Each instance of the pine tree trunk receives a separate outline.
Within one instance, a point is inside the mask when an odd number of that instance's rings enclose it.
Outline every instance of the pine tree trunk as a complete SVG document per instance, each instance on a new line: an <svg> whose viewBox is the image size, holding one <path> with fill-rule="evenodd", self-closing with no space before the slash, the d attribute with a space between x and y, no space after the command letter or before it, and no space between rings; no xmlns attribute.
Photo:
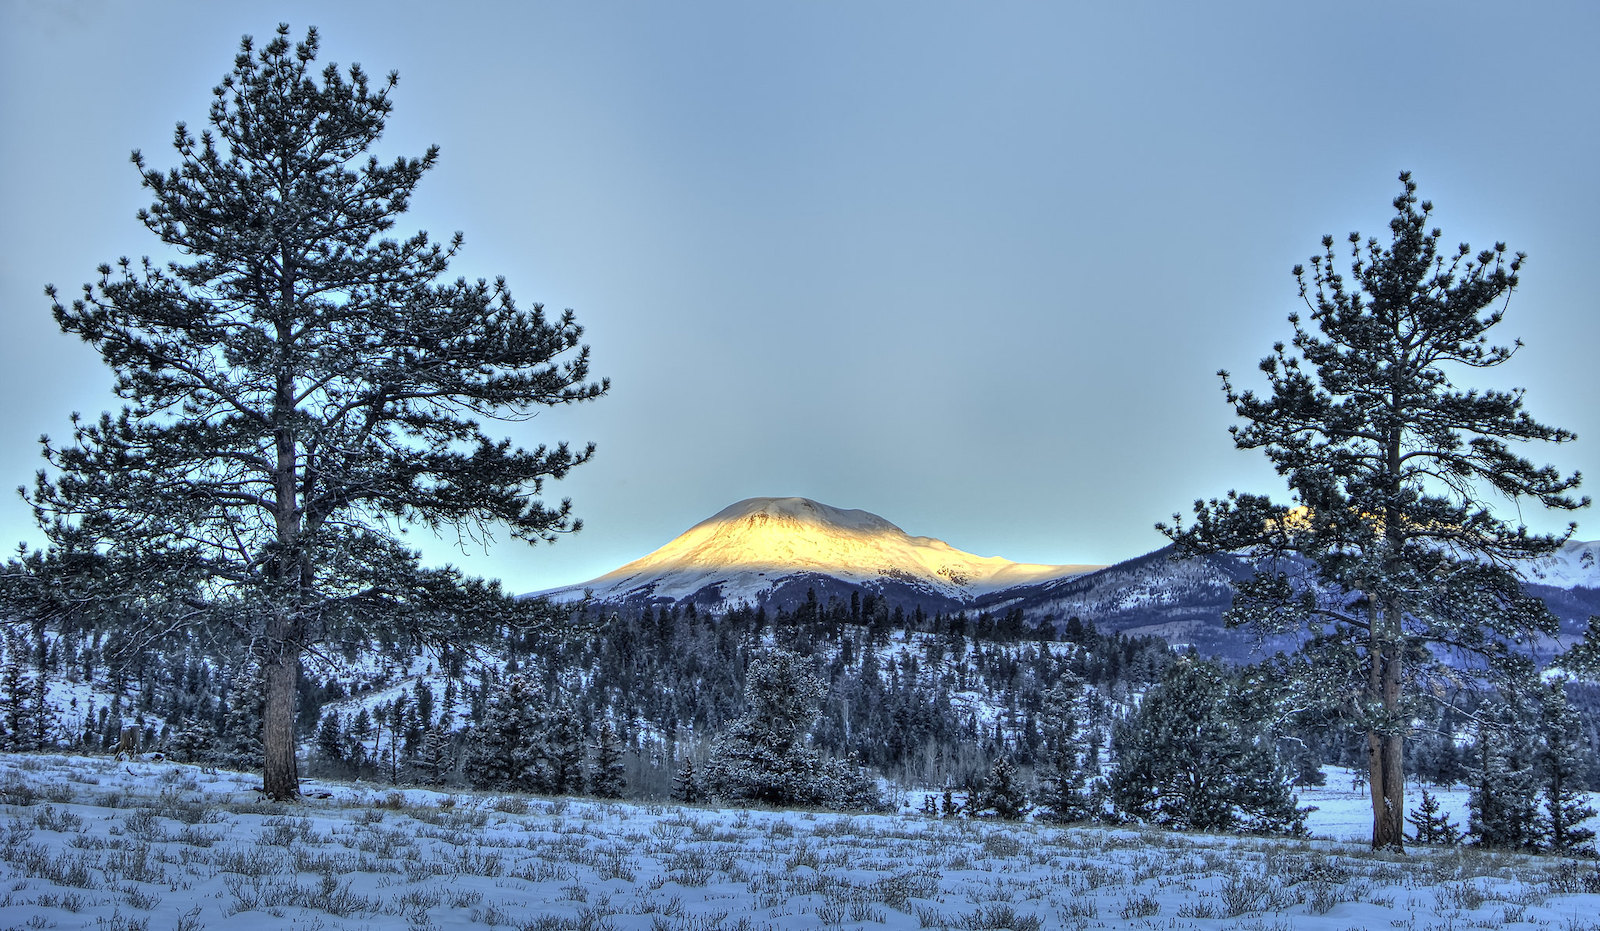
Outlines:
<svg viewBox="0 0 1600 931"><path fill-rule="evenodd" d="M299 663L299 648L295 643L279 639L271 648L263 663L265 702L263 714L263 790L270 799L282 801L299 798L299 788L294 731Z"/></svg>
<svg viewBox="0 0 1600 931"><path fill-rule="evenodd" d="M1376 850L1404 851L1404 803L1403 734L1400 730L1401 669L1399 651L1399 610L1391 606L1380 613L1375 611L1369 617L1374 626L1369 651L1368 707L1381 708L1381 722L1368 728L1369 786L1373 812L1372 848Z"/></svg>
<svg viewBox="0 0 1600 931"><path fill-rule="evenodd" d="M276 391L272 411L276 457L274 472L276 542L281 549L272 559L270 575L281 593L289 593L289 603L276 605L268 622L263 670L266 694L263 715L263 790L269 798L280 801L299 798L294 732L297 683L302 638L301 596L311 588L311 572L304 553L299 550L302 532L297 464L299 451L293 424L296 411L292 368L283 364L276 373ZM293 253L286 248L281 255L283 270L281 301L284 310L295 306ZM292 345L293 333L286 313L275 329L279 348Z"/></svg>
<svg viewBox="0 0 1600 931"><path fill-rule="evenodd" d="M1372 845L1375 850L1404 851L1404 790L1403 747L1405 724L1401 719L1403 608L1389 596L1369 614L1373 642L1369 651L1372 663L1369 702L1375 699L1382 710L1379 729L1369 732L1369 780L1374 816ZM1405 549L1405 516L1396 504L1401 497L1403 435L1401 401L1405 393L1400 366L1391 366L1390 375L1394 380L1390 395L1393 421L1387 432L1385 474L1387 490L1383 529L1387 559L1392 561ZM1385 575L1390 581L1398 577L1399 567L1391 563L1385 566Z"/></svg>
<svg viewBox="0 0 1600 931"><path fill-rule="evenodd" d="M1402 852L1404 848L1404 810L1402 754L1403 750L1403 737L1396 735L1386 735L1374 733L1368 738L1377 748L1373 755L1373 765L1370 775L1374 808L1373 849Z"/></svg>

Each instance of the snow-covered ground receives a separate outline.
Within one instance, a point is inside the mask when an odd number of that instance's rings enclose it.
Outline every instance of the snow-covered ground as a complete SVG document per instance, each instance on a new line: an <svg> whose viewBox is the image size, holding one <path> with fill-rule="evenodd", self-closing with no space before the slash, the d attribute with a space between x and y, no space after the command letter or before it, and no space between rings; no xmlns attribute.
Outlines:
<svg viewBox="0 0 1600 931"><path fill-rule="evenodd" d="M314 797L290 806L263 802L251 788L257 777L170 763L40 755L0 755L0 927L75 929L429 929L472 928L688 931L831 928L1072 929L1600 929L1600 869L1595 862L1484 853L1473 849L1419 849L1404 857L1373 855L1358 842L1220 837L1128 829L1077 829L922 818L728 810L436 792L309 782ZM1362 799L1345 782L1309 796L1317 834L1354 835Z"/></svg>

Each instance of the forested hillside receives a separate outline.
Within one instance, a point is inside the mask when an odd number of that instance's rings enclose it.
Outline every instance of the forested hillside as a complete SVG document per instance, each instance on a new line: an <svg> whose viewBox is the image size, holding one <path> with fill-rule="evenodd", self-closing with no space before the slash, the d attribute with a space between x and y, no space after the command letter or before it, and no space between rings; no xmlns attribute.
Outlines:
<svg viewBox="0 0 1600 931"><path fill-rule="evenodd" d="M299 733L313 767L414 783L460 780L460 755L511 677L533 678L550 718L571 718L568 734L583 755L602 722L610 722L626 752L633 794L665 794L678 766L705 753L709 739L744 710L744 677L752 652L771 645L799 654L826 686L811 733L812 743L829 755L853 756L894 781L921 785L968 782L1002 754L1027 767L1039 755L1043 696L1057 681L1080 682L1094 709L1091 725L1105 731L1114 712L1158 678L1173 654L1159 639L1105 635L1074 621L1058 633L1025 628L1019 612L944 615L892 607L870 597L847 604L810 602L794 612L741 609L715 615L677 608L578 617L571 632L501 631L484 642L435 653L415 643L389 640L331 655L301 682ZM8 641L5 679L9 744L37 742L114 750L126 728L136 728L140 748L247 765L254 760L259 693L244 645L179 637L160 650L126 650L126 638L115 631L85 628L16 634Z"/></svg>
<svg viewBox="0 0 1600 931"><path fill-rule="evenodd" d="M879 787L855 798L868 807L903 804L912 791L944 792L944 808L1023 813L1075 812L1073 819L1109 816L1137 799L1115 797L1117 763L1162 723L1137 714L1154 688L1176 701L1198 687L1224 689L1229 697L1206 700L1228 711L1247 744L1265 749L1260 764L1290 786L1314 777L1320 763L1358 764L1363 749L1358 734L1332 717L1287 713L1288 658L1233 669L1211 665L1156 638L1106 634L1071 617L1057 629L1029 627L1017 606L1003 614L931 614L868 598L808 600L793 612L742 608L718 615L677 607L574 616L563 626L537 631L502 629L480 642L437 653L403 640L349 646L301 682L299 733L302 757L312 773L401 785L472 786L631 798L700 798L723 737L752 709L747 672L766 655L793 656L797 674L816 681L816 702L798 710L800 768L827 766L877 779ZM259 755L260 691L243 646L179 637L160 650L130 651L116 630L12 631L0 673L0 721L8 749L68 747L87 752L160 752L184 761L250 767ZM1461 695L1421 710L1412 744L1413 770L1421 780L1462 783L1484 768L1473 756L1484 699ZM1571 683L1564 691L1577 716L1575 785L1594 785L1600 733L1600 687Z"/></svg>

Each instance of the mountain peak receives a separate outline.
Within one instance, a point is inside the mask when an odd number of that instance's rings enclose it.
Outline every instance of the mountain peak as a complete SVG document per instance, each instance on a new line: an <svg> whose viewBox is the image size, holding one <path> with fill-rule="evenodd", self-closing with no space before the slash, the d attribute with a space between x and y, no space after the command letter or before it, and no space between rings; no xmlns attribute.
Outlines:
<svg viewBox="0 0 1600 931"><path fill-rule="evenodd" d="M559 599L577 597L589 589L602 601L667 600L765 601L783 581L802 575L826 576L844 583L874 588L887 584L908 585L929 595L962 602L1002 588L1074 575L1100 567L1023 564L997 557L981 557L957 549L938 539L911 536L894 524L865 510L836 508L804 497L757 497L737 502L698 524L653 553L582 585L543 593Z"/></svg>
<svg viewBox="0 0 1600 931"><path fill-rule="evenodd" d="M779 528L802 525L839 528L846 531L904 533L897 526L872 513L857 509L840 509L803 497L753 497L738 502L720 511L697 526L742 523L752 528Z"/></svg>

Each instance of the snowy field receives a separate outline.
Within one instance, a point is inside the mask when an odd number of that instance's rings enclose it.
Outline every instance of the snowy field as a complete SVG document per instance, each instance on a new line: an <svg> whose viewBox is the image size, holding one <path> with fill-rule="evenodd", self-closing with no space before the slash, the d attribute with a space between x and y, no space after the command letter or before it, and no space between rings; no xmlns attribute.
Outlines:
<svg viewBox="0 0 1600 931"><path fill-rule="evenodd" d="M798 931L811 928L1088 929L1545 929L1600 929L1600 866L1591 861L1490 854L1470 849L1420 849L1405 857L1377 856L1349 838L1365 836L1364 799L1341 773L1302 802L1322 806L1311 818L1313 832L1331 838L1302 841L1172 834L1137 829L1060 829L1040 825L938 820L912 815L871 816L705 809L307 783L316 797L291 806L263 802L251 788L260 778L175 764L42 755L0 756L0 928L85 928L103 931L234 929L643 929L650 931ZM1459 813L1459 793L1444 796Z"/></svg>

